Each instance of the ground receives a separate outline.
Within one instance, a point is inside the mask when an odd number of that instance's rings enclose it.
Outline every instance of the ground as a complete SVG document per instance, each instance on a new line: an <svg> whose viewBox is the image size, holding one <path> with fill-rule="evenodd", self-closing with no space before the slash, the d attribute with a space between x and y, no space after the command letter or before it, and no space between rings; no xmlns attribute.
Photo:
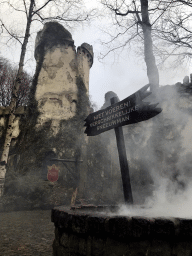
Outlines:
<svg viewBox="0 0 192 256"><path fill-rule="evenodd" d="M22 255L31 256L33 255L38 256L52 256L52 245L54 237L54 225L51 221L51 210L38 210L34 211L24 211L6 212L0 213L0 256L24 256Z"/></svg>

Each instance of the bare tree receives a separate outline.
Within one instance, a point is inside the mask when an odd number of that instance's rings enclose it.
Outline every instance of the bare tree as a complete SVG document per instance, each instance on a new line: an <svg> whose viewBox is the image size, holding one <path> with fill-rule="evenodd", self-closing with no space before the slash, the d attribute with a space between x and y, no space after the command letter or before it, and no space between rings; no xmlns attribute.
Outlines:
<svg viewBox="0 0 192 256"><path fill-rule="evenodd" d="M6 107L10 105L14 83L16 75L16 71L7 60L1 57L0 58L0 106ZM27 106L31 82L32 80L30 76L25 72L24 72L22 76L21 83L20 87L19 87L17 100L16 105L16 107L21 106Z"/></svg>
<svg viewBox="0 0 192 256"><path fill-rule="evenodd" d="M8 126L6 132L2 155L0 164L0 196L3 194L6 169L9 153L10 145L12 137L13 124L15 119L15 111L18 98L19 89L21 85L23 73L24 62L28 43L31 32L32 27L32 23L37 22L43 23L46 21L55 20L59 20L67 24L71 22L81 22L86 21L89 17L81 8L82 1L80 0L65 1L59 0L44 0L40 1L30 0L10 1L2 0L0 3L1 8L6 5L11 10L25 15L25 30L23 34L17 33L10 28L14 24L6 25L5 20L7 17L0 19L1 28L2 32L1 37L5 32L7 37L9 36L8 44L10 40L16 40L21 46L20 58L12 92L11 102L9 106L10 108L10 112L8 122Z"/></svg>
<svg viewBox="0 0 192 256"><path fill-rule="evenodd" d="M159 86L159 74L156 63L155 58L153 51L153 47L151 31L152 27L149 17L149 11L148 0L135 0L131 1L127 0L123 0L119 1L115 0L102 0L102 4L111 11L113 18L113 23L116 27L117 31L116 35L112 35L111 39L108 43L112 43L117 39L121 39L121 43L116 48L111 48L109 52L122 47L129 45L136 39L143 42L144 46L144 57L147 69L147 73L149 81L151 85L151 90L156 90Z"/></svg>
<svg viewBox="0 0 192 256"><path fill-rule="evenodd" d="M186 64L186 60L192 60L192 31L191 27L192 17L192 3L188 0L186 1L180 0L176 1L169 1L169 5L167 5L167 1L161 1L161 10L165 9L165 4L167 7L162 16L156 24L154 24L153 30L154 36L157 40L156 41L156 53L160 58L163 64L169 57L174 56L176 66L181 65L184 63Z"/></svg>
<svg viewBox="0 0 192 256"><path fill-rule="evenodd" d="M121 48L129 47L134 44L141 50L144 44L144 57L147 68L147 72L150 83L157 87L159 78L157 66L161 64L164 65L167 59L172 56L176 62L176 65L181 64L192 57L191 49L192 45L192 31L191 27L192 17L192 4L190 0L164 0L160 1L156 0L151 1L145 0L123 0L119 1L115 0L101 0L106 9L111 12L113 20L113 24L116 30L116 33L107 31L111 39L105 43L108 47L107 53L102 57L105 57L108 53ZM142 54L140 50L138 54ZM119 44L114 44L116 42Z"/></svg>
<svg viewBox="0 0 192 256"><path fill-rule="evenodd" d="M11 88L13 87L14 77L14 73L10 65L7 60L6 60L2 58L0 60L0 106L7 106L9 101L9 105L10 104L10 100Z"/></svg>

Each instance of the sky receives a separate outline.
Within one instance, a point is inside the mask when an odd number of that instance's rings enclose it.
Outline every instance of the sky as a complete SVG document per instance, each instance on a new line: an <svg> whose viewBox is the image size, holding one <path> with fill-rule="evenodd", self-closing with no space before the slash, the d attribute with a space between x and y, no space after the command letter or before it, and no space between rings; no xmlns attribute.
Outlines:
<svg viewBox="0 0 192 256"><path fill-rule="evenodd" d="M133 51L124 51L120 54L116 54L112 53L109 55L101 62L98 58L101 52L104 53L105 51L99 40L105 40L105 34L98 27L105 27L108 20L106 19L102 20L98 18L91 22L89 26L80 27L70 31L75 42L76 47L80 46L82 43L87 42L93 46L94 54L94 62L90 72L89 94L92 102L97 106L96 109L98 109L103 105L105 93L112 91L116 93L121 100L135 92L148 83L148 81L145 64L142 56L136 56ZM182 82L184 76L189 75L191 71L190 67L188 66L177 71L173 70L165 70L163 71L159 70L160 74L160 85L173 84L177 82ZM11 60L12 63L18 63L20 51L20 46L17 44L12 44L10 48L5 45L0 49L0 54ZM32 31L32 41L28 44L29 50L26 59L26 63L25 68L29 73L33 75L35 70L34 48L35 32ZM86 4L91 8L97 5L95 0L91 1L86 0ZM22 21L18 15L13 17L18 24L22 24ZM7 22L9 20L13 25L13 20L6 13L1 10L1 14L7 15ZM3 39L0 38L2 44Z"/></svg>
<svg viewBox="0 0 192 256"><path fill-rule="evenodd" d="M116 93L121 100L122 100L135 92L148 83L148 79L145 64L141 56L137 56L132 52L128 52L124 51L121 55L115 54L113 53L105 58L102 62L98 59L100 52L105 52L99 42L99 35L100 33L97 28L92 29L91 27L80 33L76 32L73 36L76 46L82 45L83 41L93 45L94 55L94 62L92 67L90 71L90 84L89 82L90 93L92 101L96 103L98 107L102 106L104 102L104 96L108 91L112 91ZM182 68L179 70L159 70L160 76L160 85L174 84L178 82L182 82L183 78L187 75L192 71L188 65L186 68Z"/></svg>

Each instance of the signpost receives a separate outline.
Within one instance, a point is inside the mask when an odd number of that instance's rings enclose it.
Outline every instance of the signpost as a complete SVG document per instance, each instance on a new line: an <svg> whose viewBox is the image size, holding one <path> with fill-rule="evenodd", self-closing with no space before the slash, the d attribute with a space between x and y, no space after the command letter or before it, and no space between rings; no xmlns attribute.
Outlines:
<svg viewBox="0 0 192 256"><path fill-rule="evenodd" d="M123 133L122 126L130 124L136 123L147 120L162 112L162 108L156 108L158 104L151 104L148 102L144 102L142 101L152 93L147 91L150 85L146 85L139 90L135 93L123 100L119 102L116 97L111 99L111 106L93 113L89 114L85 121L85 127L86 125L85 133L89 136L94 136L106 131L113 129L115 130L121 170L123 186L125 203L133 204L133 202L129 172Z"/></svg>
<svg viewBox="0 0 192 256"><path fill-rule="evenodd" d="M138 91L125 99L110 106L106 108L90 114L88 116L85 120L86 124L85 123L86 128L85 133L89 136L94 136L114 128L147 120L157 115L163 110L155 107L159 104L151 104L151 106L149 102L143 102L142 100L151 94L151 92L147 92L149 85L146 85Z"/></svg>
<svg viewBox="0 0 192 256"><path fill-rule="evenodd" d="M114 128L116 136L118 152L119 154L119 160L121 169L122 185L123 183L124 198L126 203L133 204L133 199L131 187L129 171L128 163L127 158L125 145L124 141L123 130L121 126L119 127ZM115 97L111 99L111 105L115 104L119 100Z"/></svg>

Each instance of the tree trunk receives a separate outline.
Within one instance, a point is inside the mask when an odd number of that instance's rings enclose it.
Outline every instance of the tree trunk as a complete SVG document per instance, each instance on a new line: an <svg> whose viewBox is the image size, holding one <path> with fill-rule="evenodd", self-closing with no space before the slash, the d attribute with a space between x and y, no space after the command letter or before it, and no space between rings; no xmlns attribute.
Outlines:
<svg viewBox="0 0 192 256"><path fill-rule="evenodd" d="M21 83L21 79L23 72L24 60L26 52L27 42L28 44L28 39L30 35L30 30L32 19L32 14L35 0L31 0L28 14L27 18L27 22L24 39L21 50L21 52L18 70L13 89L11 102L10 105L10 113L8 123L7 132L6 130L5 140L2 153L0 165L0 198L3 194L4 190L5 177L7 169L7 164L9 153L12 137L13 125L15 118L15 112L17 100L17 94Z"/></svg>
<svg viewBox="0 0 192 256"><path fill-rule="evenodd" d="M149 81L149 82L151 85L150 87L151 91L155 92L158 89L159 85L159 73L156 65L155 58L153 53L153 49L151 31L151 25L149 20L148 5L148 0L140 0L141 4L141 10L142 20L141 24L143 32L144 38L144 55L147 68L147 73Z"/></svg>

